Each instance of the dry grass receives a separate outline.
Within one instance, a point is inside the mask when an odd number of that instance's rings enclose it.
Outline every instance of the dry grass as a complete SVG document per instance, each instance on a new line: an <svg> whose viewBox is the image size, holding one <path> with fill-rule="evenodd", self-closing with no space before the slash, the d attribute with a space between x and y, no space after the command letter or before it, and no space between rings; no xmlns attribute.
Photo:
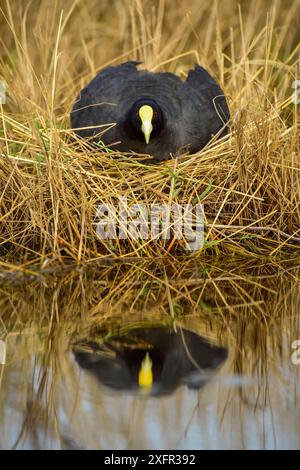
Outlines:
<svg viewBox="0 0 300 470"><path fill-rule="evenodd" d="M293 102L293 81L298 78L299 54L299 0L268 2L260 0L241 2L241 8L234 2L197 0L144 2L131 0L122 2L100 1L33 1L28 4L21 1L2 2L0 18L1 46L0 71L7 84L7 103L0 108L0 266L2 270L31 269L36 265L47 268L70 260L83 263L103 257L139 259L187 256L181 240L99 240L95 232L95 208L100 202L115 203L119 195L126 195L130 203L142 202L148 205L155 202L203 203L206 217L206 241L202 250L195 253L191 257L232 254L254 257L294 256L299 253L300 231L300 193L299 108ZM202 64L217 78L228 97L232 118L230 136L196 154L149 166L134 156L110 154L103 149L96 150L73 139L69 126L69 112L78 92L102 67L131 59L143 60L148 69L174 71L183 77L195 62Z"/></svg>
<svg viewBox="0 0 300 470"><path fill-rule="evenodd" d="M290 292L299 293L299 267L296 257L291 265L290 260L280 263L260 261L249 259L245 262L234 257L224 260L214 259L195 262L191 258L184 263L180 261L168 260L134 263L121 263L87 269L82 268L58 275L55 269L53 275L39 274L29 279L15 276L0 287L0 306L1 312L0 337L4 337L11 332L30 332L32 328L43 331L50 342L58 340L61 332L71 337L101 328L110 329L121 328L125 331L139 325L149 326L154 324L183 325L187 320L187 326L207 335L210 329L219 329L218 339L221 340L224 329L228 333L235 324L246 324L254 318L263 328L288 316L298 321L296 303L290 299Z"/></svg>

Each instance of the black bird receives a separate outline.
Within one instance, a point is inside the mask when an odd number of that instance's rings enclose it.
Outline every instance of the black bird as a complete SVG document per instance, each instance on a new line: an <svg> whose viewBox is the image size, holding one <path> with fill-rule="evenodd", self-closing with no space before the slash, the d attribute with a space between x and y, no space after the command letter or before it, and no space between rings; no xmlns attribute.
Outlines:
<svg viewBox="0 0 300 470"><path fill-rule="evenodd" d="M184 151L195 152L204 147L214 135L222 136L226 134L228 121L230 116L226 100L221 89L217 83L203 67L196 65L194 70L190 70L186 81L182 81L179 77L171 73L154 73L143 70L137 70L138 62L131 61L114 67L108 67L101 72L81 91L79 96L76 100L71 113L71 124L78 136L96 141L101 141L112 149L151 155L156 160L165 160Z"/></svg>

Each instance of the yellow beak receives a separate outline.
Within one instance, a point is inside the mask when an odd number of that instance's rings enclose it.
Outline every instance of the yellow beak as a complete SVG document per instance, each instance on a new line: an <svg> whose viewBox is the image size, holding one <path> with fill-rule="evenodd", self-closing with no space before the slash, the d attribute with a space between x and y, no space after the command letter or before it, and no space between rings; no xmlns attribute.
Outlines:
<svg viewBox="0 0 300 470"><path fill-rule="evenodd" d="M145 138L146 144L148 144L150 140L150 136L153 129L152 122L153 114L153 110L151 106L147 105L143 105L139 110L139 115L141 119L142 123L141 129L144 134Z"/></svg>

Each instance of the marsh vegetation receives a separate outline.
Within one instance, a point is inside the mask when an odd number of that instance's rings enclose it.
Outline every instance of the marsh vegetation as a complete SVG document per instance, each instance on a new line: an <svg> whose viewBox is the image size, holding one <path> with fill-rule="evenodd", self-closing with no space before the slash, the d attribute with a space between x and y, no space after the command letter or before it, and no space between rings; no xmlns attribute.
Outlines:
<svg viewBox="0 0 300 470"><path fill-rule="evenodd" d="M0 338L6 349L6 363L0 366L0 448L257 448L299 448L299 366L291 360L294 341L300 339L299 313L300 217L300 154L298 93L300 38L299 0L229 2L224 0L90 1L59 0L28 3L18 0L0 2L0 79L6 83L6 99L0 105ZM76 95L100 69L129 60L139 60L151 71L172 71L183 79L196 62L204 66L219 83L227 98L232 118L228 135L196 153L149 165L144 162L145 156L110 151L100 142L98 148L76 137L70 127L69 115ZM96 208L101 203L116 204L120 195L126 196L128 204L203 204L205 217L204 247L187 253L183 240L158 238L109 240L98 238L95 224ZM102 382L105 360L120 352L126 363L126 346L147 351L155 348L154 342L136 339L135 332L156 327L176 335L175 358L189 357L197 371L188 376L182 372L176 387L164 394L117 391ZM205 367L191 356L185 340L191 332L198 335L199 349L209 341L217 361ZM101 374L82 366L74 353L79 346L89 364L102 364ZM159 354L158 376L163 369L167 353Z"/></svg>

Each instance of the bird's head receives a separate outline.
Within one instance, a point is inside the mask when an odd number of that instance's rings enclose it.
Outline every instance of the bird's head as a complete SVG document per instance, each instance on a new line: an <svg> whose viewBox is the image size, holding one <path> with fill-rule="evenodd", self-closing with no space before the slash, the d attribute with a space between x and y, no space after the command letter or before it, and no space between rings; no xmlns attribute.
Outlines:
<svg viewBox="0 0 300 470"><path fill-rule="evenodd" d="M151 99L140 99L135 102L132 107L129 113L130 122L132 126L136 132L137 137L144 140L148 144L151 138L155 137L162 130L163 124L163 115L162 111L160 107L155 100Z"/></svg>

